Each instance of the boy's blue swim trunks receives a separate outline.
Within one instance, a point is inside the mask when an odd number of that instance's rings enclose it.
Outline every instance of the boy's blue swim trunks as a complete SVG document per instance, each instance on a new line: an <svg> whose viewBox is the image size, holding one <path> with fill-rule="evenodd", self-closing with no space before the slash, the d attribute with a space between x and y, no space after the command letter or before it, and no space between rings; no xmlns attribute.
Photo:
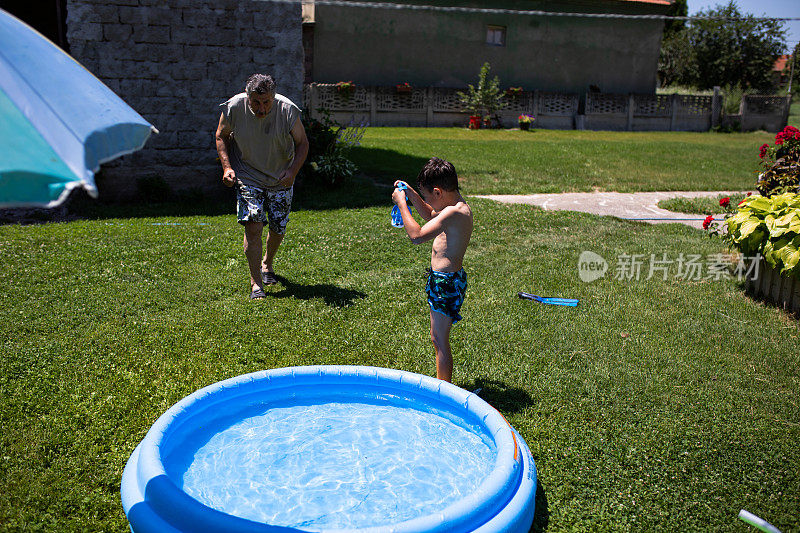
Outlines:
<svg viewBox="0 0 800 533"><path fill-rule="evenodd" d="M444 272L428 269L428 278L426 286L426 292L428 296L428 302L431 310L441 313L451 318L454 324L463 318L459 312L464 300L467 286L467 275L463 268L456 272Z"/></svg>

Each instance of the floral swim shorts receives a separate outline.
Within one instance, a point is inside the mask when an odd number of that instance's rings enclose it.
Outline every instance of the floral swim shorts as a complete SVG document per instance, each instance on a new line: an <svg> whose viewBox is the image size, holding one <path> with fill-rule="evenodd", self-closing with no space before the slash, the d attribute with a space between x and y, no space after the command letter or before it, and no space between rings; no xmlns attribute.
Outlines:
<svg viewBox="0 0 800 533"><path fill-rule="evenodd" d="M293 187L274 191L266 190L252 186L240 184L237 187L237 200L238 222L243 225L247 222L257 222L268 223L270 231L277 234L284 234L288 223L293 194Z"/></svg>
<svg viewBox="0 0 800 533"><path fill-rule="evenodd" d="M442 272L428 269L429 274L426 286L426 292L428 296L428 303L432 311L435 311L451 318L454 324L463 318L459 313L464 300L467 286L467 275L463 268L456 272Z"/></svg>

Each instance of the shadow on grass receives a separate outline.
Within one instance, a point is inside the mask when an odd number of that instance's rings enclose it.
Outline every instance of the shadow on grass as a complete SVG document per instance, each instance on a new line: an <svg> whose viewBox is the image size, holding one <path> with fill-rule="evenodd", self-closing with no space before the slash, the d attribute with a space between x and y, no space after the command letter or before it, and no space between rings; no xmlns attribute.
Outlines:
<svg viewBox="0 0 800 533"><path fill-rule="evenodd" d="M531 533L537 533L546 531L549 523L549 511L546 493L542 485L537 473L537 483L535 499L535 511L533 523L529 531Z"/></svg>
<svg viewBox="0 0 800 533"><path fill-rule="evenodd" d="M97 220L125 218L148 218L236 215L236 197L234 189L220 185L217 190L205 193L195 190L185 193L176 193L166 189L160 194L141 194L137 200L122 202L114 202L92 199L81 189L74 191L64 205L53 209L35 208L13 209L0 209L0 224L42 224L80 220ZM346 208L365 208L391 205L391 186L397 178L415 183L417 174L428 159L385 149L356 147L350 156L362 172L335 188L327 188L309 177L299 179L294 192L293 210L326 210Z"/></svg>
<svg viewBox="0 0 800 533"><path fill-rule="evenodd" d="M395 180L400 179L415 184L417 175L429 158L437 155L432 153L425 157L415 156L387 149L375 148L355 147L351 153L351 157L362 172L375 178L376 182L391 186Z"/></svg>
<svg viewBox="0 0 800 533"><path fill-rule="evenodd" d="M278 292L268 292L268 297L277 298L294 298L302 300L323 299L326 305L339 308L351 306L355 300L366 298L366 294L362 292L350 289L346 289L328 284L322 284L306 285L295 283L288 279L277 274L276 277L283 288Z"/></svg>
<svg viewBox="0 0 800 533"><path fill-rule="evenodd" d="M472 381L458 385L467 390L475 390L480 388L479 396L496 409L507 412L517 412L534 403L530 395L524 389L508 386L502 382L487 378L478 377ZM541 532L546 531L549 523L549 512L547 496L537 471L537 483L535 499L535 509L534 520L531 527L530 532Z"/></svg>
<svg viewBox="0 0 800 533"><path fill-rule="evenodd" d="M515 387L510 387L499 381L487 378L477 377L472 381L459 386L467 390L473 391L479 388L481 389L479 396L488 403L500 411L509 412L516 412L520 411L534 403L528 392L523 389Z"/></svg>

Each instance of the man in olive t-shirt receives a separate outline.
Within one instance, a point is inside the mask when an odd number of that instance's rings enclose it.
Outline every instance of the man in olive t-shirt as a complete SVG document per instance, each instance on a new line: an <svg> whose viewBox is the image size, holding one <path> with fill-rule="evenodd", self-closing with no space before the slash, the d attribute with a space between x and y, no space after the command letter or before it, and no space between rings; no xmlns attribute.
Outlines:
<svg viewBox="0 0 800 533"><path fill-rule="evenodd" d="M277 284L272 262L284 236L291 207L294 180L308 154L309 144L300 118L300 110L289 99L275 92L275 83L271 76L255 73L246 82L246 92L238 94L221 105L222 110L216 135L216 146L223 169L223 183L228 187L236 185L238 220L245 228L244 250L249 266L251 282L251 299L265 298L264 284ZM263 244L262 239L263 227L268 221L269 227L265 252L262 259Z"/></svg>

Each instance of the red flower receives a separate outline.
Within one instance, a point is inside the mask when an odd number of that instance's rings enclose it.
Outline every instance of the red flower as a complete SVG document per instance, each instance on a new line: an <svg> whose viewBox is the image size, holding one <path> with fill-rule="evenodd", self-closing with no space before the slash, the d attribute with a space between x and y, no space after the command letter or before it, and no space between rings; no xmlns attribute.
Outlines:
<svg viewBox="0 0 800 533"><path fill-rule="evenodd" d="M752 192L747 192L746 196L748 197L752 195Z"/></svg>
<svg viewBox="0 0 800 533"><path fill-rule="evenodd" d="M723 207L723 208L728 207L728 206L730 202L730 198L728 197L726 197L719 200L719 205Z"/></svg>
<svg viewBox="0 0 800 533"><path fill-rule="evenodd" d="M762 145L759 150L759 155L761 159L763 159L768 151L769 145L766 143Z"/></svg>
<svg viewBox="0 0 800 533"><path fill-rule="evenodd" d="M707 216L702 225L704 230L707 230L712 222L713 220L713 215L708 215L710 216Z"/></svg>

